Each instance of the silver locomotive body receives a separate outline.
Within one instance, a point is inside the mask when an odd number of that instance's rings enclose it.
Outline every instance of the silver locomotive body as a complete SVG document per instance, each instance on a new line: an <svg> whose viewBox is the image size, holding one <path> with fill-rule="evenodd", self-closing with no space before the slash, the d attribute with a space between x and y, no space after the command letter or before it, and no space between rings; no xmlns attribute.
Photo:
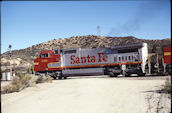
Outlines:
<svg viewBox="0 0 172 113"><path fill-rule="evenodd" d="M61 59L62 75L70 76L75 75L90 75L95 74L93 75L100 74L107 74L111 76L116 76L120 74L122 74L125 76L129 76L132 74L144 75L145 73L145 68L146 62L148 58L148 51L147 44L145 43L140 43L138 44L124 45L112 47L104 48L80 49L82 48L72 49L66 49L61 52Z"/></svg>

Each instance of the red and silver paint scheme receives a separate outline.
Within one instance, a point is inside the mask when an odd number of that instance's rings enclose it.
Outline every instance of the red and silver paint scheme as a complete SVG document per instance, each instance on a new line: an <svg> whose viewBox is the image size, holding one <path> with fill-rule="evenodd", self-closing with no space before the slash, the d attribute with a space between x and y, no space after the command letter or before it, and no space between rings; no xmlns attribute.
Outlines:
<svg viewBox="0 0 172 113"><path fill-rule="evenodd" d="M52 71L61 70L60 65L61 65L60 60L60 54L55 54L54 51L50 50L46 50L48 51L41 51L40 56L34 60L34 71L39 72L43 72ZM54 67L53 65L59 66L55 68L50 68L51 66Z"/></svg>
<svg viewBox="0 0 172 113"><path fill-rule="evenodd" d="M50 73L57 73L63 75L69 76L76 75L81 75L104 74L108 74L111 76L115 76L119 74L122 74L125 70L125 74L128 75L135 73L140 74L144 74L145 72L145 67L148 56L148 51L147 44L145 43L141 43L137 44L134 44L117 46L113 47L99 48L85 49L79 48L71 49L67 49L52 51L51 50L47 51L43 51L40 53L40 57L34 60L34 69L36 72L45 73L45 72ZM122 65L126 65L124 70L123 68L122 70Z"/></svg>
<svg viewBox="0 0 172 113"><path fill-rule="evenodd" d="M164 47L164 71L171 75L171 45L167 45L169 46Z"/></svg>
<svg viewBox="0 0 172 113"><path fill-rule="evenodd" d="M164 47L164 64L171 64L171 45Z"/></svg>

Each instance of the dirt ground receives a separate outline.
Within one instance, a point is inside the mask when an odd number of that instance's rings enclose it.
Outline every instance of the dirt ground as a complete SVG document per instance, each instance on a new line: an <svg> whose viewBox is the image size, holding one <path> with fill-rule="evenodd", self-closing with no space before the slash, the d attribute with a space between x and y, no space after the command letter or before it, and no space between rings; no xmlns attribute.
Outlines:
<svg viewBox="0 0 172 113"><path fill-rule="evenodd" d="M72 77L65 80L53 80L53 83L46 83L38 84L34 87L30 87L25 89L20 92L13 93L9 94L5 94L1 95L1 108L2 113L159 113L169 113L171 109L171 101L168 95L156 93L156 92L164 83L166 77L146 77L148 78L142 77L141 78L135 77L125 78L121 77L115 78L110 78L106 76L98 76L94 77Z"/></svg>

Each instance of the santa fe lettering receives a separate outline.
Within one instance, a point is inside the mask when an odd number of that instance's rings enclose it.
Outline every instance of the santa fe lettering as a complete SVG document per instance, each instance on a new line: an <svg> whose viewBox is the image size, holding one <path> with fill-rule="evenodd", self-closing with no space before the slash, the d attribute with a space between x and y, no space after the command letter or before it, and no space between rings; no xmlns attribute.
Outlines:
<svg viewBox="0 0 172 113"><path fill-rule="evenodd" d="M71 62L69 63L73 64L86 63L92 63L96 62L96 60L95 56L86 55L88 56L86 57L75 57L75 55L71 55L70 60L71 58ZM98 62L102 62L105 61L103 62L107 61L108 57L108 56L102 54L104 53L97 53L98 57Z"/></svg>

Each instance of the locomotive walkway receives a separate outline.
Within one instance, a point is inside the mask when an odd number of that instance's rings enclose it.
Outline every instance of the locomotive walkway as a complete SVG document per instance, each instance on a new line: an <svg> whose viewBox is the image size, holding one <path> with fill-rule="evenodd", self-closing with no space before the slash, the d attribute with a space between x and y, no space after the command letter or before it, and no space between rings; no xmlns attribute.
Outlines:
<svg viewBox="0 0 172 113"><path fill-rule="evenodd" d="M147 99L149 95L152 95L155 90L159 89L159 86L164 84L166 76L162 77L157 78L157 77L137 78L133 77L129 78L109 78L106 76L99 76L95 77L77 77L69 78L65 80L53 80L53 83L49 83L37 84L36 87L31 87L27 88L20 92L16 93L7 94L1 95L1 108L2 113L144 113L149 112L148 110L152 110L151 112L157 111L156 110L156 105L154 105L155 108L149 108L148 100ZM154 96L159 96L159 94L155 92Z"/></svg>

